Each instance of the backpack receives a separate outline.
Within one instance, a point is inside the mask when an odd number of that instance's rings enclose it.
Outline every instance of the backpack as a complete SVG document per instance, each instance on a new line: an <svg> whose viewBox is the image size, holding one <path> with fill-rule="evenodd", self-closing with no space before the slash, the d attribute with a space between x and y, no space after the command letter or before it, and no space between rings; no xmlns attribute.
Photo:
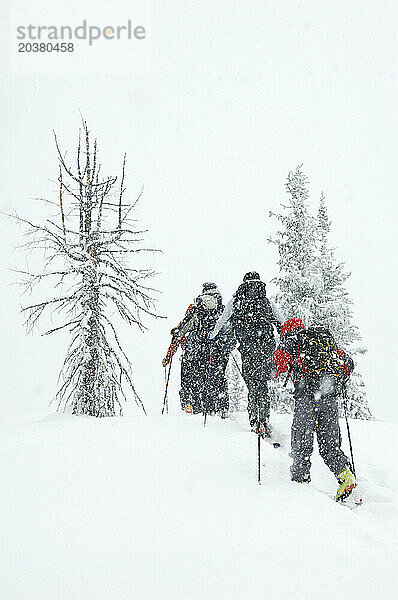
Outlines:
<svg viewBox="0 0 398 600"><path fill-rule="evenodd" d="M338 347L332 335L328 329L323 327L310 327L297 333L297 340L298 340L296 360L300 369L312 389L320 389L330 383L330 391L335 393L341 390L346 378L345 377L344 361L340 356Z"/></svg>
<svg viewBox="0 0 398 600"><path fill-rule="evenodd" d="M272 314L270 308L269 301L266 295L266 287L264 283L258 280L243 283L238 289L235 296L233 315L234 328L238 341L251 343L257 341L265 342L274 341L274 332L270 317Z"/></svg>
<svg viewBox="0 0 398 600"><path fill-rule="evenodd" d="M204 293L197 298L196 303L197 314L199 318L199 323L198 328L201 335L205 336L214 329L216 323L223 309L221 295L218 293Z"/></svg>

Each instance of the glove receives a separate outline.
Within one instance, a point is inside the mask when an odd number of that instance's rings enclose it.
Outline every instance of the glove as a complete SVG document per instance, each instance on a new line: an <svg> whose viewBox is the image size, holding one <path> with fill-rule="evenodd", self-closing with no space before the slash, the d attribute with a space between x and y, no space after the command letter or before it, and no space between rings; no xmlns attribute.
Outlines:
<svg viewBox="0 0 398 600"><path fill-rule="evenodd" d="M354 362L351 357L347 354L341 349L338 349L338 354L342 362L342 368L344 372L346 378L348 378L353 370L354 370Z"/></svg>
<svg viewBox="0 0 398 600"><path fill-rule="evenodd" d="M275 362L278 367L277 374L276 372L275 379L281 374L287 372L289 366L293 361L292 357L286 352L280 349L274 351L272 357L272 361Z"/></svg>
<svg viewBox="0 0 398 600"><path fill-rule="evenodd" d="M166 366L168 363L169 362L167 358L163 358L162 361L162 366L165 367L166 367Z"/></svg>
<svg viewBox="0 0 398 600"><path fill-rule="evenodd" d="M171 332L172 337L175 337L176 336L178 331L178 327L174 327L171 331L170 334Z"/></svg>
<svg viewBox="0 0 398 600"><path fill-rule="evenodd" d="M212 341L216 341L215 340L217 336L216 336L213 338L210 337L212 333L212 331L211 331L207 333L206 337L206 341L209 343L214 342Z"/></svg>

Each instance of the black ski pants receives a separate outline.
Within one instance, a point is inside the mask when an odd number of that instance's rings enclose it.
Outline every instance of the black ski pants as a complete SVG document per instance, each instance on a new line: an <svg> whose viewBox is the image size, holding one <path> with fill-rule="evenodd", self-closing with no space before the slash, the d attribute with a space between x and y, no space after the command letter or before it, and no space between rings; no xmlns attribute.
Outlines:
<svg viewBox="0 0 398 600"><path fill-rule="evenodd" d="M337 478L343 468L350 466L350 461L341 448L341 435L338 417L338 402L336 396L322 396L319 392L315 393L307 389L304 381L299 381L295 386L295 404L291 435L291 455L293 462L291 469L291 479L299 481L309 481L310 477L311 457L313 452L314 432L317 436L317 440L320 454L325 463Z"/></svg>
<svg viewBox="0 0 398 600"><path fill-rule="evenodd" d="M255 343L244 344L240 343L239 349L242 359L242 374L248 390L248 412L250 425L252 426L256 423L258 419L263 422L269 419L270 411L270 402L268 390L268 381L272 376L272 367L270 359L273 351L275 347L274 343L261 344Z"/></svg>
<svg viewBox="0 0 398 600"><path fill-rule="evenodd" d="M195 379L195 357L190 350L185 350L182 356L181 363L181 388L179 392L182 409L185 409L186 402L190 402L193 406L197 403L200 403L200 391L197 379Z"/></svg>
<svg viewBox="0 0 398 600"><path fill-rule="evenodd" d="M198 335L194 333L187 338L186 345L182 356L181 367L181 388L179 392L182 410L184 409L187 402L191 403L195 413L202 411L202 402L204 394L204 389L207 382L208 354L207 356L206 347L202 342Z"/></svg>
<svg viewBox="0 0 398 600"><path fill-rule="evenodd" d="M227 411L229 407L228 389L225 373L229 355L223 344L218 341L212 344L194 339L184 353L181 365L181 382L180 397L182 409L188 401L192 404L194 413L204 411L208 413L217 412L222 410Z"/></svg>

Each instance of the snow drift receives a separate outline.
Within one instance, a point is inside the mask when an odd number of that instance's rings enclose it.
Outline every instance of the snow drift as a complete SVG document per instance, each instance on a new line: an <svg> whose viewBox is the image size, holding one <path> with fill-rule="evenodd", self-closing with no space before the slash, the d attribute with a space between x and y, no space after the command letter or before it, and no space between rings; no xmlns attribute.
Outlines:
<svg viewBox="0 0 398 600"><path fill-rule="evenodd" d="M398 509L397 438L396 425L381 422L351 421L357 470L365 503L352 511L333 502L337 482L314 452L311 484L304 486L289 482L288 440L291 416L271 415L284 447L277 450L262 443L263 483L258 487L256 479L256 437L249 433L245 413L238 413L226 422L210 416L205 429L200 416L176 415L98 419L62 416L2 425L1 462L3 489L0 506L2 539L0 562L0 597L9 600L130 600L194 600L272 598L280 600L344 597L387 600L396 598L397 574Z"/></svg>

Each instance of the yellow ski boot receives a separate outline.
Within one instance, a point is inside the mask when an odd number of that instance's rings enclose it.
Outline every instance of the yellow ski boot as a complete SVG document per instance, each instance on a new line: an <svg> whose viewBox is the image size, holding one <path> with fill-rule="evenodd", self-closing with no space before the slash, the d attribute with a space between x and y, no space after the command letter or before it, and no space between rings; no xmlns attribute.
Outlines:
<svg viewBox="0 0 398 600"><path fill-rule="evenodd" d="M355 476L350 469L346 466L341 472L338 477L339 485L336 495L336 501L342 501L350 495L357 485L357 482Z"/></svg>

